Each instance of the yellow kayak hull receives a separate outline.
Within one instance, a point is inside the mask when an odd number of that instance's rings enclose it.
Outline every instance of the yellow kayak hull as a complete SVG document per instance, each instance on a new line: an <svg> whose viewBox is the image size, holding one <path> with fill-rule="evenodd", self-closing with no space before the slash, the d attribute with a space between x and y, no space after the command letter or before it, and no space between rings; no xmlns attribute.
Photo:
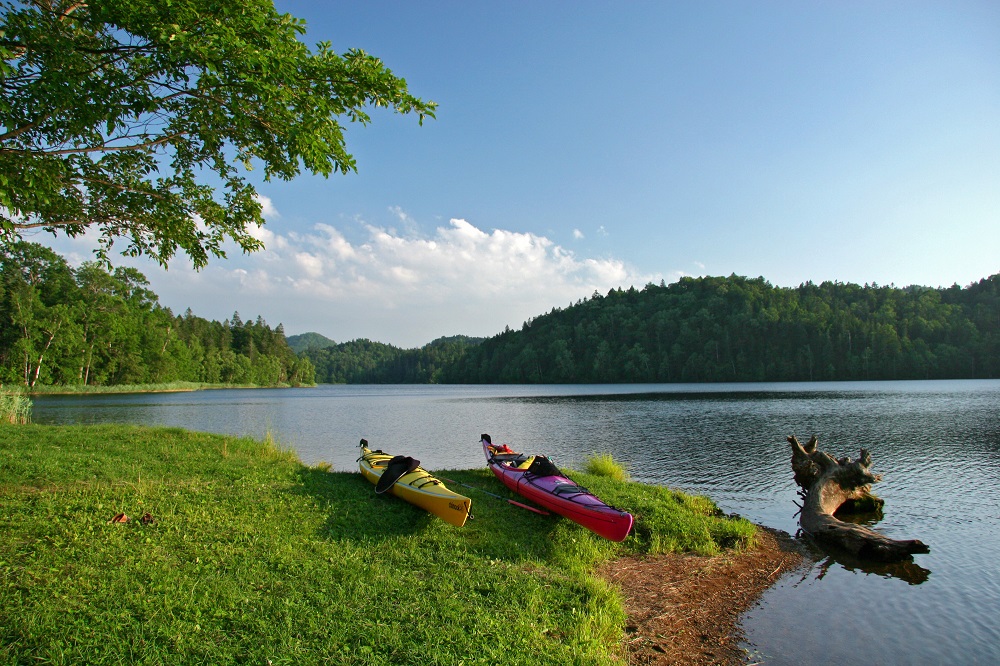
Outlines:
<svg viewBox="0 0 1000 666"><path fill-rule="evenodd" d="M471 508L471 499L450 490L439 480L419 466L415 469L401 476L389 489L390 493L456 526L462 527L468 518ZM388 463L394 456L378 451L373 451L362 445L359 466L361 474L373 484L377 484Z"/></svg>

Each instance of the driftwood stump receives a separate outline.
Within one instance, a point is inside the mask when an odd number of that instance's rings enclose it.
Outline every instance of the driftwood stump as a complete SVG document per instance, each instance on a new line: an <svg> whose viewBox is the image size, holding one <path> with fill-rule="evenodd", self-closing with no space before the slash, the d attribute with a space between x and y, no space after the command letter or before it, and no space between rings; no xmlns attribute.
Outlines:
<svg viewBox="0 0 1000 666"><path fill-rule="evenodd" d="M871 484L881 481L881 476L870 472L871 457L867 450L861 448L859 460L853 461L846 457L838 460L817 449L817 437L813 436L804 446L792 435L787 438L792 448L791 462L795 480L805 493L800 519L800 526L804 532L819 542L840 548L861 559L885 562L893 562L910 558L912 554L929 552L929 547L918 540L893 540L867 527L842 521L833 515L843 506L857 504L881 508L883 501L871 494Z"/></svg>

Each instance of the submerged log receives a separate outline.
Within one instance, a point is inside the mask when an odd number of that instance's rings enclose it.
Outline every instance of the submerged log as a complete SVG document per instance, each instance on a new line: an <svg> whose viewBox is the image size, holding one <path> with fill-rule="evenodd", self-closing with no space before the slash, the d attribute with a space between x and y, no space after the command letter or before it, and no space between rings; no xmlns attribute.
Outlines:
<svg viewBox="0 0 1000 666"><path fill-rule="evenodd" d="M792 448L792 468L795 481L804 490L804 501L800 518L800 526L804 532L819 542L841 548L861 559L889 562L910 558L912 554L929 552L929 547L918 540L894 540L867 527L842 521L833 515L843 506L863 505L881 508L883 501L871 494L871 484L881 481L881 476L870 472L871 457L867 449L861 449L859 459L853 462L848 456L838 460L817 449L817 437L813 436L804 446L793 435L786 438Z"/></svg>

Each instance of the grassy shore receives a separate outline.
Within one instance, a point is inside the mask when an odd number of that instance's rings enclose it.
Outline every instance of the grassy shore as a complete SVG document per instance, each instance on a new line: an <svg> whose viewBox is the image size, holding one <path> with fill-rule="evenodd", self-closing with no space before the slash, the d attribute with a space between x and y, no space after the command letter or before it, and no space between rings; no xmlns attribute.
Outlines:
<svg viewBox="0 0 1000 666"><path fill-rule="evenodd" d="M0 423L19 424L26 424L30 422L30 415L32 404L30 400L23 392L6 390L0 385Z"/></svg>
<svg viewBox="0 0 1000 666"><path fill-rule="evenodd" d="M756 529L747 520L723 518L709 500L593 474L575 473L574 478L610 502L637 514L635 534L619 545L602 539L565 519L541 516L470 490L475 518L458 529L392 496L378 495L359 474L306 466L271 442L161 428L125 426L0 426L0 663L25 664L595 664L620 663L625 617L619 593L592 573L598 564L620 555L680 551L712 554L749 545ZM448 471L445 476L513 498L485 469ZM109 522L119 512L130 516L127 523Z"/></svg>
<svg viewBox="0 0 1000 666"><path fill-rule="evenodd" d="M289 385L284 385L269 387L261 387L254 385L244 385L179 381L174 382L155 384L121 384L104 386L86 385L41 385L30 389L30 395L56 395L142 393L173 392L183 392L212 389L235 388L287 388Z"/></svg>

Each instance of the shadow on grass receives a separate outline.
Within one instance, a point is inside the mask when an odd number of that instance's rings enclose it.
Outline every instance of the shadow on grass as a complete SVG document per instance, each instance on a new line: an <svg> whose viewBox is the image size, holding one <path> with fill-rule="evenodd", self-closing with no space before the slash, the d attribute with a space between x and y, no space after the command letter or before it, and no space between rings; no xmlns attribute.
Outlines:
<svg viewBox="0 0 1000 666"><path fill-rule="evenodd" d="M390 494L379 495L374 492L374 486L357 473L330 472L315 468L302 467L299 474L301 492L315 501L321 511L327 513L327 519L320 531L321 537L335 541L369 541L386 539L414 534L425 528L433 517L420 509Z"/></svg>
<svg viewBox="0 0 1000 666"><path fill-rule="evenodd" d="M373 486L358 473L330 472L315 468L303 468L300 472L301 492L310 497L328 516L318 536L335 541L369 542L415 536L444 540L451 548L460 548L481 558L492 559L545 561L551 557L553 539L563 519L556 515L544 516L513 505L488 493L520 501L525 500L512 494L492 477L487 470L450 470L439 474L487 492L481 492L456 484L447 484L451 490L464 494L472 500L472 512L464 527L456 527L397 497L387 494L377 496Z"/></svg>

